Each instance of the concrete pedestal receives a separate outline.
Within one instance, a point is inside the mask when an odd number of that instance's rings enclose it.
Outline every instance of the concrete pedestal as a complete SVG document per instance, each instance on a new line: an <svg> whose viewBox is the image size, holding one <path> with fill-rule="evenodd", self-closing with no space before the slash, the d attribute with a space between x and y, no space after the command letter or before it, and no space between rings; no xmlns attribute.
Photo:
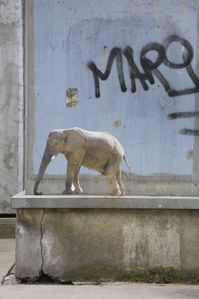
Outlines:
<svg viewBox="0 0 199 299"><path fill-rule="evenodd" d="M138 268L148 269L156 266L173 267L177 269L192 270L199 270L199 198L173 197L136 197L130 196L122 198L98 196L36 196L20 194L12 198L12 207L17 210L16 248L16 276L21 279L35 279L44 274L61 281L76 280L74 281L87 280L89 272L92 279L92 271L101 271L101 278L106 275L107 271L127 271Z"/></svg>

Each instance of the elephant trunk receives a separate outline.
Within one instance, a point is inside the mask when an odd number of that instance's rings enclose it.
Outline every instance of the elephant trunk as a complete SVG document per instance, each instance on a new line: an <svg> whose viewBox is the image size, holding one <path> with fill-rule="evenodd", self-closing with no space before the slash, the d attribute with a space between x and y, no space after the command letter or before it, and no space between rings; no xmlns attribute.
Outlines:
<svg viewBox="0 0 199 299"><path fill-rule="evenodd" d="M36 180L34 187L34 194L37 195L42 195L42 193L37 191L41 180L42 180L43 176L48 165L51 160L52 156L51 153L50 155L47 147L46 148L43 155L40 166L38 174Z"/></svg>

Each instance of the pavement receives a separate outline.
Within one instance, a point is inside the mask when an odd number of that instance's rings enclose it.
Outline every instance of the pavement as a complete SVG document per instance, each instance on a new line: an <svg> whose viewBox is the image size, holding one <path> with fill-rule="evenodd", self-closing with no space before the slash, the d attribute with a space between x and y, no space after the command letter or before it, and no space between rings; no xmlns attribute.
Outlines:
<svg viewBox="0 0 199 299"><path fill-rule="evenodd" d="M171 299L175 298L182 299L199 299L199 285L177 285L171 284L167 285L132 283L111 283L99 285L67 285L45 284L17 284L14 279L13 270L13 266L15 262L15 239L0 239L0 280L4 283L0 285L0 299L78 299Z"/></svg>

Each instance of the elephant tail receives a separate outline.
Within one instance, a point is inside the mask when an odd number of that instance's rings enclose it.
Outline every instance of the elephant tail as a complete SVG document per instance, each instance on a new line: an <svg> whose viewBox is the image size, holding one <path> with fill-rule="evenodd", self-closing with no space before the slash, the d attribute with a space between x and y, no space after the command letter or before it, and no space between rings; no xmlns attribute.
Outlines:
<svg viewBox="0 0 199 299"><path fill-rule="evenodd" d="M123 159L124 161L127 166L127 167L130 173L131 172L132 172L128 163L124 154Z"/></svg>

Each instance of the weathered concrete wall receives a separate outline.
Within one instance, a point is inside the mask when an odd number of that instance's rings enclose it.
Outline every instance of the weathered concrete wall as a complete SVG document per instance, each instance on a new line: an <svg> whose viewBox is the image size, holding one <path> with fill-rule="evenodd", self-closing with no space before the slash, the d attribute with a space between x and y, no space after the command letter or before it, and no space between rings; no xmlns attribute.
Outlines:
<svg viewBox="0 0 199 299"><path fill-rule="evenodd" d="M11 212L10 207L10 196L23 189L23 39L22 0L0 0L0 7L0 79L1 94L0 105L0 137L1 135L0 149L0 213L7 213Z"/></svg>
<svg viewBox="0 0 199 299"><path fill-rule="evenodd" d="M34 279L44 273L49 276L60 280L79 280L84 279L84 272L99 267L104 267L112 270L116 269L129 270L139 268L147 269L156 266L173 267L177 269L191 270L199 269L199 212L188 210L151 210L121 209L117 208L113 209L43 209L18 209L17 216L16 255L16 276L21 279L26 278Z"/></svg>

